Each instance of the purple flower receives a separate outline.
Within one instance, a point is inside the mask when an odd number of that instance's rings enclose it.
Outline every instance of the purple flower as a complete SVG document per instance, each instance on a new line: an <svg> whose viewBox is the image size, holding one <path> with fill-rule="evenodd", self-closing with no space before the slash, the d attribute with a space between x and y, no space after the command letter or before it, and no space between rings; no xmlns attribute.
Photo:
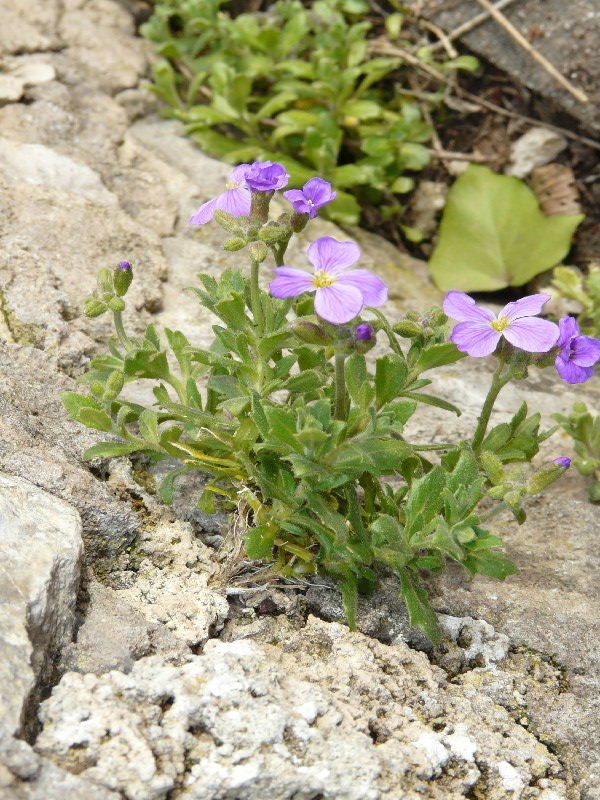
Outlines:
<svg viewBox="0 0 600 800"><path fill-rule="evenodd" d="M246 172L250 169L250 164L241 164L233 170L226 185L226 191L209 201L203 204L191 218L190 224L197 225L206 224L212 220L217 209L231 213L234 217L249 216L251 208L251 194L245 183Z"/></svg>
<svg viewBox="0 0 600 800"><path fill-rule="evenodd" d="M380 306L388 300L388 288L382 280L368 270L346 270L360 259L361 253L360 248L353 241L341 242L327 235L316 240L308 248L308 258L315 268L314 276L303 270L284 266L275 269L277 276L270 284L271 295L280 298L294 297L306 292L315 291L315 310L319 317L333 324L344 324L357 316L365 306Z"/></svg>
<svg viewBox="0 0 600 800"><path fill-rule="evenodd" d="M316 217L318 213L318 209L332 202L337 197L337 192L333 191L330 183L318 177L314 177L305 184L302 190L294 189L288 191L284 193L284 197L291 202L296 212L303 214L309 214L310 218Z"/></svg>
<svg viewBox="0 0 600 800"><path fill-rule="evenodd" d="M516 347L529 352L547 352L555 345L559 334L558 327L552 322L536 317L551 296L546 294L535 294L507 304L496 317L492 310L478 306L470 296L460 291L450 291L446 296L443 307L446 314L459 322L452 331L451 339L461 352L465 352L471 356L480 357L490 355L496 348L502 337Z"/></svg>
<svg viewBox="0 0 600 800"><path fill-rule="evenodd" d="M374 336L374 332L372 326L367 323L362 323L357 326L355 330L355 336L357 340L367 342L372 340Z"/></svg>
<svg viewBox="0 0 600 800"><path fill-rule="evenodd" d="M552 463L557 464L567 469L570 467L572 459L568 457L559 457L555 459L554 459Z"/></svg>
<svg viewBox="0 0 600 800"><path fill-rule="evenodd" d="M263 192L272 191L284 188L287 184L290 176L283 165L276 162L267 161L263 162L254 162L246 173L245 177L247 186L254 191L259 191Z"/></svg>
<svg viewBox="0 0 600 800"><path fill-rule="evenodd" d="M131 266L130 262L126 261L123 261L119 263L119 268L120 270L124 270L126 271L131 270Z"/></svg>
<svg viewBox="0 0 600 800"><path fill-rule="evenodd" d="M586 381L594 374L593 366L600 358L600 341L592 337L581 335L578 323L573 317L568 316L560 319L559 324L560 335L556 344L560 348L555 361L556 368L562 379L571 384L578 384Z"/></svg>

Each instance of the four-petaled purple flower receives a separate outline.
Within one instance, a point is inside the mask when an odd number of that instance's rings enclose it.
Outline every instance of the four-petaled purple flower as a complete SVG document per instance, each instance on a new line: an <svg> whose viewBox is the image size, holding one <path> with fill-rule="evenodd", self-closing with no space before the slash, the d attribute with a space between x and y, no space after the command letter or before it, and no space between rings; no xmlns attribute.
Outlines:
<svg viewBox="0 0 600 800"><path fill-rule="evenodd" d="M553 463L557 464L561 466L565 469L569 468L571 464L571 458L562 456L564 457L559 457L553 460L552 464Z"/></svg>
<svg viewBox="0 0 600 800"><path fill-rule="evenodd" d="M250 166L245 175L246 184L251 190L263 192L278 190L284 188L287 184L290 177L283 165L276 162L266 161L264 162L255 162Z"/></svg>
<svg viewBox="0 0 600 800"><path fill-rule="evenodd" d="M246 185L245 178L247 172L250 168L250 164L241 164L232 171L226 186L226 191L201 206L191 218L190 224L199 225L206 224L212 220L216 211L221 210L228 212L235 217L248 216L251 210L251 194Z"/></svg>
<svg viewBox="0 0 600 800"><path fill-rule="evenodd" d="M357 244L351 241L341 242L327 235L316 240L308 248L308 258L315 268L315 272L313 276L303 270L284 266L275 269L277 276L270 284L271 295L280 298L294 297L306 292L315 292L315 310L318 316L332 324L343 324L355 318L362 310L364 306L380 306L388 300L388 288L381 279L369 271L364 269L348 270L361 257L361 251Z"/></svg>
<svg viewBox="0 0 600 800"><path fill-rule="evenodd" d="M556 344L560 348L555 361L556 368L562 379L571 384L578 384L586 381L594 374L593 366L600 358L600 341L592 337L581 335L578 323L573 317L568 316L560 319L559 324L560 335Z"/></svg>
<svg viewBox="0 0 600 800"><path fill-rule="evenodd" d="M330 183L318 177L314 177L305 184L302 190L298 189L293 189L284 193L284 197L291 202L296 212L302 214L309 214L310 219L316 217L319 209L332 202L337 197L337 192L333 191Z"/></svg>
<svg viewBox="0 0 600 800"><path fill-rule="evenodd" d="M481 357L489 355L494 351L502 337L516 347L529 352L548 352L557 343L559 328L552 322L536 317L550 298L548 294L535 294L507 304L497 316L490 310L477 305L469 295L459 291L450 291L446 296L443 306L445 314L459 322L452 331L451 338L461 352L466 352L469 356Z"/></svg>

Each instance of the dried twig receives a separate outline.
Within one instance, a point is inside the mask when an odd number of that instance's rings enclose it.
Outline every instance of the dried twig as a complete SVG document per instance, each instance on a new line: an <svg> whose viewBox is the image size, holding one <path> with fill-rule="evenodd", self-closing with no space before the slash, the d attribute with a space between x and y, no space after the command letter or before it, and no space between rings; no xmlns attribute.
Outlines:
<svg viewBox="0 0 600 800"><path fill-rule="evenodd" d="M445 49L448 56L452 59L456 58L458 54L446 33L438 26L428 20L422 19L420 21L420 25L428 29L438 37L438 41L435 45L436 48L441 47Z"/></svg>
<svg viewBox="0 0 600 800"><path fill-rule="evenodd" d="M484 11L449 32L446 36L447 40L451 42L474 29L485 22L490 18L489 12ZM495 4L496 9L501 10L516 1L514 0L501 0ZM441 40L433 45L431 49L436 50L443 48L444 46Z"/></svg>
<svg viewBox="0 0 600 800"><path fill-rule="evenodd" d="M567 138L580 142L594 149L600 150L600 143L587 137L582 136L562 127L558 126L506 109L501 106L479 97L458 86L454 86L456 93L482 108L490 110L502 115L558 132ZM451 86L451 79L445 74L430 65L423 62L409 51L393 45L384 39L374 40L370 51L380 54L401 57L408 63L440 82Z"/></svg>
<svg viewBox="0 0 600 800"><path fill-rule="evenodd" d="M437 158L441 160L454 161L467 161L477 163L488 163L489 159L485 155L474 153L468 153L449 151L444 149L432 148L428 151Z"/></svg>
<svg viewBox="0 0 600 800"><path fill-rule="evenodd" d="M534 48L531 44L507 18L501 11L488 0L476 0L498 23L502 27L512 36L514 40L540 64L543 68L549 74L578 100L582 103L588 103L589 99L585 93L580 89L576 87L562 75L559 70Z"/></svg>
<svg viewBox="0 0 600 800"><path fill-rule="evenodd" d="M545 216L564 215L575 215L583 213L579 198L579 194L573 172L570 167L559 163L552 163L534 169L532 175L532 185Z"/></svg>

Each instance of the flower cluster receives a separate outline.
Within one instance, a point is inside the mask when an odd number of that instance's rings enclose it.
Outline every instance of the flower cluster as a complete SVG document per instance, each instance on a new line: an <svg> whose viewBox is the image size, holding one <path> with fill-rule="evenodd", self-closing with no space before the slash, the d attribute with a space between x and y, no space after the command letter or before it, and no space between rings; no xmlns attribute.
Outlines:
<svg viewBox="0 0 600 800"><path fill-rule="evenodd" d="M472 297L462 292L449 291L442 307L448 316L458 321L451 334L451 339L461 351L475 357L487 356L494 352L502 338L521 350L533 353L547 353L556 349L555 366L560 376L568 383L575 384L588 380L593 374L593 367L600 359L600 341L592 337L581 335L577 321L571 317L564 317L557 324L537 317L551 296L546 294L535 294L507 304L497 316L490 310L476 304Z"/></svg>

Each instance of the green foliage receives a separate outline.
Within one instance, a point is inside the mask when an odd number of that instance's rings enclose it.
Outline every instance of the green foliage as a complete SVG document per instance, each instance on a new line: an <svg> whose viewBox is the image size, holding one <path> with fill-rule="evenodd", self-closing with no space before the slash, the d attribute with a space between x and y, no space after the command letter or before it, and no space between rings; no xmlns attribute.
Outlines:
<svg viewBox="0 0 600 800"><path fill-rule="evenodd" d="M578 317L579 328L583 334L600 338L600 268L596 266L591 267L588 273L584 274L575 268L561 266L554 269L551 285L558 293L560 297L576 301L581 307Z"/></svg>
<svg viewBox="0 0 600 800"><path fill-rule="evenodd" d="M434 640L440 636L436 616L427 596L426 575L443 570L448 560L461 564L467 571L505 579L517 569L501 551L502 540L486 527L486 520L499 509L510 507L519 522L525 520L522 499L546 486L563 469L540 470L529 480L520 464L530 461L549 432L539 434L540 414L528 415L525 404L510 421L486 430L493 404L486 401L473 440L419 444L406 434L406 425L428 404L450 419L461 410L427 390L432 382L427 375L464 357L448 339L447 317L438 307L423 315L412 313L392 326L376 308L344 325L334 326L314 316L312 299L280 300L260 291L256 261L249 277L238 271L225 271L219 279L202 274L194 291L202 307L216 316L210 348L193 347L182 332L149 326L140 338L127 335L118 309L113 311L117 337L109 342L109 352L93 359L83 379L90 393L65 392L63 399L70 417L109 436L84 453L87 459L125 456L134 452L176 463L157 491L164 503L172 503L178 477L197 470L212 476L197 503L208 514L219 508L239 513L250 522L245 542L249 558L272 561L274 570L286 577L306 577L319 572L338 580L350 626L354 626L357 594L374 589L382 566L395 571L412 621ZM292 233L284 219L282 239L263 235L271 224L239 219L235 221L249 250L258 241L279 258ZM502 350L488 397L495 398L512 374L526 375L525 353L518 354L518 371ZM368 320L374 335L387 340L388 350L367 359L355 328ZM129 383L141 380L153 382L155 403L145 408L122 397ZM94 299L105 304L114 294L113 272L102 270ZM221 214L218 221L231 233L231 218ZM482 514L481 501L493 507Z"/></svg>
<svg viewBox="0 0 600 800"><path fill-rule="evenodd" d="M575 452L577 456L572 462L581 474L589 478L589 495L591 502L600 503L600 416L591 413L584 402L576 402L571 413L567 416L556 414L552 416L573 439Z"/></svg>
<svg viewBox="0 0 600 800"><path fill-rule="evenodd" d="M442 290L457 289L465 291L492 291L511 286L522 286L537 275L559 263L568 253L574 232L584 215L546 217L540 210L535 195L524 182L516 178L496 174L486 167L478 165L470 165L454 184L449 193L440 228L438 244L430 260L430 267L435 281Z"/></svg>
<svg viewBox="0 0 600 800"><path fill-rule="evenodd" d="M283 163L291 175L290 186L299 186L316 174L334 183L339 196L326 213L339 223L357 223L360 210L356 198L401 209L394 193L407 193L414 183L405 173L423 169L431 159L426 145L432 133L409 89L404 91L401 59L373 57L368 50L371 24L363 18L370 6L361 0L319 0L307 7L297 0L281 0L262 13L245 13L233 18L221 9L221 0L158 0L153 17L141 28L144 35L157 44L161 57L154 69L154 92L170 106L168 114L183 121L189 133L204 150L231 163L270 159ZM397 37L402 35L399 15L391 15L388 21ZM456 60L447 69L471 69L474 65ZM441 95L430 95L430 104L441 103Z"/></svg>

